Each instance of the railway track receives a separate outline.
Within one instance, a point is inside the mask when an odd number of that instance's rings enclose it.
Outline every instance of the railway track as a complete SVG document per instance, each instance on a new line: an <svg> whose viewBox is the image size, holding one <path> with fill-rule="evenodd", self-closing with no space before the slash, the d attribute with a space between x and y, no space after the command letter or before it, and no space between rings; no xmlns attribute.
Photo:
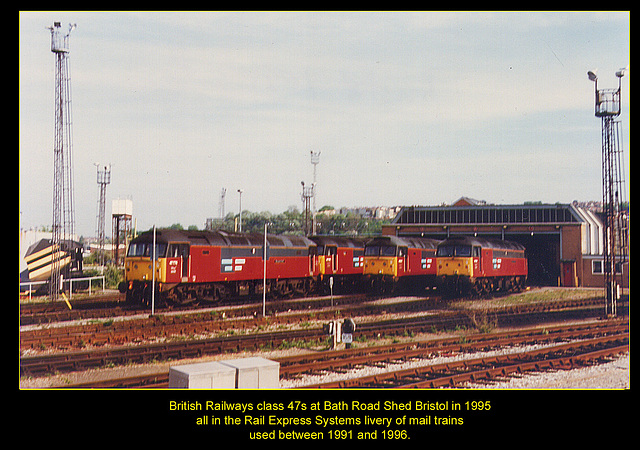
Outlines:
<svg viewBox="0 0 640 450"><path fill-rule="evenodd" d="M340 311L321 308L330 299L316 300L319 310L309 311L309 304L304 301L285 302L281 308L287 308L286 312L265 319L254 316L228 319L212 312L103 322L79 326L50 327L21 331L21 348L39 350L25 352L20 361L21 375L35 375L82 370L104 366L198 357L226 352L275 348L286 342L311 341L325 346L328 338L322 333L321 325L311 328L311 319L318 321L335 318L360 316L356 335L363 338L374 338L382 336L407 335L448 329L477 327L479 321L490 320L496 327L520 324L597 317L601 314L600 300L592 299L498 309L487 312L451 311L423 312L434 307L434 299L417 298L390 304L377 302L364 304L355 299L341 299ZM374 316L383 312L404 312L408 310L417 313L403 318L382 321L370 317L363 322L365 314ZM299 329L271 332L259 331L269 325L285 324L298 323ZM222 310L226 315L245 314L255 310L254 306L241 306ZM49 351L45 354L27 355L43 349L63 347L64 351ZM91 344L99 348L80 350L69 350ZM170 338L164 342L144 343L159 338ZM217 337L195 338L208 333L218 334ZM236 334L243 327L247 334ZM302 311L290 311L297 307Z"/></svg>
<svg viewBox="0 0 640 450"><path fill-rule="evenodd" d="M348 296L339 299L340 306L330 309L329 299L315 299L300 301L282 302L271 304L268 318L263 318L258 312L260 305L251 305L203 310L197 310L188 314L169 314L116 320L110 315L105 319L82 324L23 329L20 335L20 349L39 351L50 349L79 349L89 346L122 345L142 342L149 339L183 338L235 331L244 331L268 326L287 325L346 317L357 317L373 316L385 313L418 313L435 309L440 301L437 297L411 298L391 303L380 303L375 301L367 301L361 296ZM497 313L489 313L504 326L509 319L522 322L525 315L532 314L532 320L538 320L534 316L571 308L598 307L599 299L585 299L578 301L566 301L547 304L504 308ZM461 313L440 313L442 323L437 324L438 319L431 319L432 325L442 329L454 322L459 326L478 326L478 320L487 320L487 311Z"/></svg>
<svg viewBox="0 0 640 450"><path fill-rule="evenodd" d="M458 354L489 350L506 346L530 344L543 345L543 348L527 349L499 355L474 358L459 359L437 364L426 364L419 367L388 371L376 374L317 384L309 384L301 387L314 389L333 388L426 388L459 387L467 383L489 382L533 371L558 370L568 370L597 362L605 358L628 352L629 348L629 334L628 325L621 326L614 324L599 329L588 327L570 330L561 330L550 338L539 330L534 334L523 335L519 333L509 336L497 337L490 342L459 344L443 347L438 353ZM416 349L408 353L402 352L390 357L389 362L403 361L408 358L415 358L419 353Z"/></svg>
<svg viewBox="0 0 640 450"><path fill-rule="evenodd" d="M107 292L91 298L73 299L67 302L61 301L56 302L44 301L32 303L20 303L20 321L21 325L34 325L85 319L92 319L122 316L141 312L126 306L123 296L119 293Z"/></svg>
<svg viewBox="0 0 640 450"><path fill-rule="evenodd" d="M100 319L149 314L151 310L127 305L122 295L118 293L102 300L82 300L71 303L72 309L68 308L64 302L50 303L24 304L20 306L20 319L21 325L35 325L59 323L82 320ZM242 300L221 302L214 304L196 304L159 308L155 310L156 315L183 313L188 314L217 309L224 309L228 315L240 316L253 314L258 311L262 313L262 303L253 298L246 298ZM275 301L267 302L267 310L269 314L288 309L300 310L315 307L325 307L331 303L330 297L309 297L311 298ZM362 295L347 295L337 297L333 300L342 304L356 303L366 297Z"/></svg>
<svg viewBox="0 0 640 450"><path fill-rule="evenodd" d="M64 301L56 302L25 303L20 305L20 322L21 326L61 323L80 320L105 319L137 315L150 314L148 309L127 305L122 294L109 292L97 298L89 299L70 300L71 310ZM262 311L262 302L250 297L241 298L212 304L207 303L157 308L156 315L179 313L189 314L214 309L225 309L228 316L232 314L236 316L247 315ZM345 305L375 300L377 298L361 294L335 296L334 300L327 297L312 297L287 300L270 300L267 304L267 314L271 315L282 311L293 310L303 310L311 308L325 308L333 303ZM417 297L416 304L425 303L434 304L442 301L439 296L430 295L426 297L421 296ZM581 300L569 300L573 303L580 302L596 303L602 299L599 295ZM486 298L495 298L505 295L498 293ZM560 303L554 301L554 306Z"/></svg>
<svg viewBox="0 0 640 450"><path fill-rule="evenodd" d="M65 352L51 354L22 357L20 361L21 376L36 376L60 372L79 371L103 367L137 363L141 364L159 361L176 360L188 358L197 358L209 355L276 347L286 341L298 339L323 339L322 329L255 334L222 338L215 338L174 342L136 345L105 349Z"/></svg>
<svg viewBox="0 0 640 450"><path fill-rule="evenodd" d="M165 315L116 321L108 320L85 324L26 329L20 332L20 350L35 350L80 348L85 346L122 345L151 339L194 336L233 331L234 332L263 328L267 326L297 324L313 321L333 319L346 315L371 316L383 313L424 311L434 308L435 300L430 298L415 298L388 304L381 304L374 302L359 303L357 298L343 298L339 307L327 308L327 300L318 300L313 303L307 302L284 303L280 309L271 306L270 316L265 318L257 314L255 306L250 306L228 309L218 309L181 315ZM312 304L318 309L309 310Z"/></svg>
<svg viewBox="0 0 640 450"><path fill-rule="evenodd" d="M280 380L297 378L310 374L333 372L344 373L355 368L366 366L380 367L418 359L426 362L422 367L395 371L325 383L304 385L300 388L403 387L456 387L468 382L489 381L499 379L515 374L520 375L529 371L556 370L566 370L587 365L616 354L628 351L629 328L628 321L613 320L605 322L526 329L499 333L466 335L463 340L459 337L441 339L414 341L404 343L334 351L318 352L274 359L280 363ZM72 388L167 388L169 375L166 370L157 373L64 386ZM523 350L506 355L459 360L438 364L428 364L436 356L471 355L496 349L534 344L546 346L540 349Z"/></svg>
<svg viewBox="0 0 640 450"><path fill-rule="evenodd" d="M200 339L183 339L158 343L128 345L97 349L60 352L21 357L20 364L21 375L39 375L50 373L83 370L105 366L200 357L207 355L248 350L257 350L265 348L276 348L285 342L306 341L314 341L319 344L327 339L322 329L318 328L302 329L265 333L264 332ZM366 323L358 325L357 332L358 336L369 337L403 335L455 328L462 326L473 327L475 319L465 314L453 312L429 316L422 316ZM515 323L519 320L529 323L534 322L555 321L570 318L581 318L597 316L601 310L592 308L581 308L568 310L548 311L541 313L521 313L496 312L493 320L497 323Z"/></svg>
<svg viewBox="0 0 640 450"><path fill-rule="evenodd" d="M70 302L71 309L62 301L54 303L47 302L24 304L20 305L20 325L37 325L59 323L82 320L101 319L107 319L115 317L149 314L150 308L137 307L125 304L124 295L111 293L96 299L75 300ZM218 302L214 304L208 303L195 303L159 308L155 310L156 315L180 313L188 314L215 309L225 309L228 313L236 316L252 314L258 311L262 313L262 301L254 297L241 297L237 299ZM361 302L365 299L372 299L364 294L339 295L332 299L327 296L300 298L285 300L271 300L267 302L266 309L269 315L281 311L290 309L299 310L329 306L332 302L343 305Z"/></svg>
<svg viewBox="0 0 640 450"><path fill-rule="evenodd" d="M389 345L324 352L320 354L307 354L283 358L279 358L281 377L293 377L308 372L315 372L337 368L353 367L364 364L375 364L409 360L415 358L426 358L434 354L456 354L486 351L507 346L561 342L566 340L624 333L630 329L627 323L612 321L603 323L533 328L487 334L483 333L465 335L464 338L456 337L432 340L421 340Z"/></svg>

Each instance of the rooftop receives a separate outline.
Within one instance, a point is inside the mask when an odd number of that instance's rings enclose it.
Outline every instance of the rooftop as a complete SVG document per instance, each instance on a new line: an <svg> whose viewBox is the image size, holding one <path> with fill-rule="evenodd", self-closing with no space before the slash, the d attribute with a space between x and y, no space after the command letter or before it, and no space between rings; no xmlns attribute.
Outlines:
<svg viewBox="0 0 640 450"><path fill-rule="evenodd" d="M453 206L419 206L403 207L392 222L394 224L436 224L440 225L457 224L519 224L526 223L539 224L576 223L583 222L582 214L572 204L533 204L511 205L489 205L483 202L464 202L458 201Z"/></svg>

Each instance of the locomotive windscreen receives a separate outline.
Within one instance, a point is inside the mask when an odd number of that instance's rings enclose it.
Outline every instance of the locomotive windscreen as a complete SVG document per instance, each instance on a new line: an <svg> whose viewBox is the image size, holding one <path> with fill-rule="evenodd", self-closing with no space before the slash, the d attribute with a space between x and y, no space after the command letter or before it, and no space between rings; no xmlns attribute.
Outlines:
<svg viewBox="0 0 640 450"><path fill-rule="evenodd" d="M396 246L384 246L370 245L365 248L365 256L395 256L396 252Z"/></svg>
<svg viewBox="0 0 640 450"><path fill-rule="evenodd" d="M128 257L151 257L152 246L153 247L152 243L144 242L131 242L127 254ZM163 257L165 256L167 245L166 243L156 243L156 258Z"/></svg>
<svg viewBox="0 0 640 450"><path fill-rule="evenodd" d="M437 254L438 257L452 257L456 256L461 257L470 257L472 253L472 247L468 245L442 245L438 247Z"/></svg>

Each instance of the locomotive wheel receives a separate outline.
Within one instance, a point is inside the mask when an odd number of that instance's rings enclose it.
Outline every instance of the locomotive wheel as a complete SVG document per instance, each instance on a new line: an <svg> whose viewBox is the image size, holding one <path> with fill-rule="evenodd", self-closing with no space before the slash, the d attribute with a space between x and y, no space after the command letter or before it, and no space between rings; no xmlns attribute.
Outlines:
<svg viewBox="0 0 640 450"><path fill-rule="evenodd" d="M281 298L288 299L293 297L294 291L290 283L286 281L282 280L284 281L279 281L277 285L276 290L278 297Z"/></svg>
<svg viewBox="0 0 640 450"><path fill-rule="evenodd" d="M158 308L159 307L165 307L167 303L166 300L166 296L164 295L156 289L155 295L153 299L154 307ZM146 286L143 292L143 297L142 295L144 305L151 308L152 302L152 290L151 286Z"/></svg>
<svg viewBox="0 0 640 450"><path fill-rule="evenodd" d="M126 304L133 306L139 306L144 304L143 297L144 291L144 287L136 283L134 283L131 290L128 290L126 294Z"/></svg>

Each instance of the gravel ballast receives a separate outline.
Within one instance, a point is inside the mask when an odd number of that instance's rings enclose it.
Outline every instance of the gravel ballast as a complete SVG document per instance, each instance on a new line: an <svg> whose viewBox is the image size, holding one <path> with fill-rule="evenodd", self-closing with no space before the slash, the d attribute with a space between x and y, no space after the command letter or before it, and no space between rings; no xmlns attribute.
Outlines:
<svg viewBox="0 0 640 450"><path fill-rule="evenodd" d="M460 387L474 389L630 389L630 378L629 353L602 364L569 370L529 373L487 383L466 385ZM113 378L132 376L143 373L153 373L168 372L170 365L186 364L211 360L230 359L230 355L218 355L194 361L178 361L140 365L136 365L92 370L33 378L25 377L20 379L20 389L44 389ZM299 379L281 380L280 388L291 388L355 377L371 375L384 371L398 370L462 359L469 359L509 352L524 351L526 347L512 347L491 352L462 354L406 362L402 364L391 364L387 367L364 367L345 373L329 373L304 377ZM309 351L300 349L254 352L243 352L233 355L234 358L254 356L261 356L265 358L276 358ZM540 289L523 294L518 298L530 295L539 295L550 292L555 296L566 291L547 289ZM444 337L442 333L428 334L415 336L410 339L436 339ZM483 301L474 303L468 303L465 307L473 308L476 303L481 308L486 308L493 301ZM579 291L583 296L591 293ZM387 318L385 314L375 319ZM384 344L381 340L374 345ZM502 298L495 301L502 302ZM399 301L395 299L386 301ZM367 317L360 320L371 319ZM451 333L457 335L458 331Z"/></svg>

